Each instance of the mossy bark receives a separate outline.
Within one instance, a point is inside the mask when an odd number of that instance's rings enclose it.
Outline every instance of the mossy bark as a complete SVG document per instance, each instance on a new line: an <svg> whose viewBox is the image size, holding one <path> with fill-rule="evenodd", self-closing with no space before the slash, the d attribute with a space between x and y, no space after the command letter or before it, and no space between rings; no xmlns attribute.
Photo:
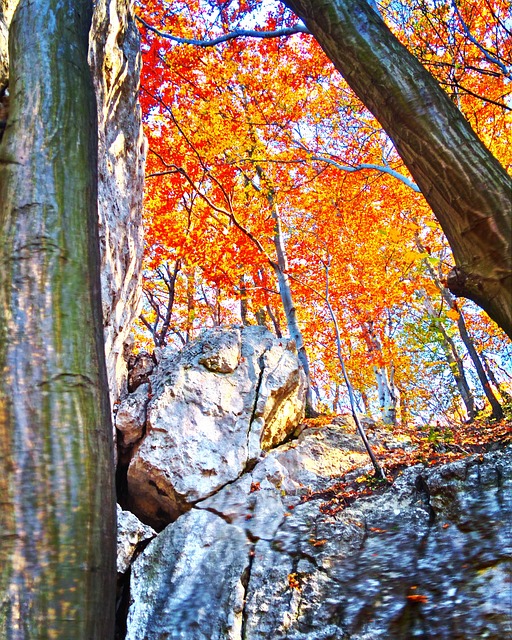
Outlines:
<svg viewBox="0 0 512 640"><path fill-rule="evenodd" d="M88 38L93 6L92 0L20 0L9 34L11 112L0 150L0 493L0 637L17 639L107 640L113 636L115 585L115 508L112 433L104 358L101 314L97 204L97 123L94 93L87 62Z"/></svg>
<svg viewBox="0 0 512 640"><path fill-rule="evenodd" d="M512 337L512 181L503 168L483 144L465 119L433 77L405 47L398 41L366 0L285 0L285 4L298 14L354 91L380 122L393 141L398 151L439 221L449 241L458 267L448 282L453 294L473 299Z"/></svg>

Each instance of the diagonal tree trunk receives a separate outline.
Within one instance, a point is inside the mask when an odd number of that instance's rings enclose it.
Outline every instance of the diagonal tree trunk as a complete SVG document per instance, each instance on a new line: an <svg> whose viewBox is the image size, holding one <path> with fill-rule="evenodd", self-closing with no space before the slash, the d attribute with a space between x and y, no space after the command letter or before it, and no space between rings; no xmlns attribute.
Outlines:
<svg viewBox="0 0 512 640"><path fill-rule="evenodd" d="M380 122L390 137L439 221L450 243L457 265L449 279L450 290L456 295L470 298L478 304L512 337L512 181L503 168L483 144L465 119L433 77L397 39L366 0L284 0L286 4L301 18L354 91Z"/></svg>
<svg viewBox="0 0 512 640"><path fill-rule="evenodd" d="M10 36L10 78L11 112L0 151L0 423L0 637L13 639L106 640L113 636L115 585L115 502L113 486L112 430L104 358L100 296L97 203L97 126L94 93L87 61L88 39L93 3L89 0L21 0L12 22Z"/></svg>

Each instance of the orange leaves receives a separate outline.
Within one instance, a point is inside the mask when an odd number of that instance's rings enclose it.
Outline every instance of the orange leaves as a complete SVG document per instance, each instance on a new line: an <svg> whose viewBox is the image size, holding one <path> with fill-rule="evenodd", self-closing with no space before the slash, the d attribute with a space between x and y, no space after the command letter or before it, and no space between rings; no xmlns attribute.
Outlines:
<svg viewBox="0 0 512 640"><path fill-rule="evenodd" d="M336 364L333 325L325 304L326 268L329 264L329 294L341 328L343 354L366 412L376 408L376 369L387 370L401 390L404 419L420 406L424 412L429 399L424 366L418 355L428 329L418 310L419 290L439 299L439 292L427 272L426 263L445 276L450 267L450 256L444 251L439 229L422 197L389 172L409 177L385 133L349 89L311 37L234 40L209 48L178 44L142 28L144 61L141 97L149 146L145 208L148 270L179 260L183 271L177 283L174 325L179 331L222 321L265 322L278 332L283 316L271 261L275 261L273 205L279 208L289 265L288 270L298 320L306 340L319 393L326 405L336 397L340 374ZM493 101L503 86L474 46L464 41L447 4L434 4L428 16L405 0L407 12L394 14L400 3L383 2L388 21L404 33L407 43L446 84L457 76L475 94L484 89L471 65L486 68ZM210 38L256 21L259 29L295 25L296 18L280 4L245 1L238 3L151 0L138 6L140 16L158 28L183 38ZM504 157L512 147L504 143L504 116L491 106L478 106L476 97L453 90L453 96L488 143ZM458 3L473 33L484 39L490 34L489 10L464 1ZM486 331L496 345L500 340L482 319L474 320L484 342ZM437 305L441 322L455 324L456 312ZM371 323L380 347L372 349L362 327ZM504 0L489 0L498 17L504 10ZM417 235L427 249L421 252L415 243ZM496 42L504 51L506 43L502 33ZM402 15L412 16L402 30Z"/></svg>

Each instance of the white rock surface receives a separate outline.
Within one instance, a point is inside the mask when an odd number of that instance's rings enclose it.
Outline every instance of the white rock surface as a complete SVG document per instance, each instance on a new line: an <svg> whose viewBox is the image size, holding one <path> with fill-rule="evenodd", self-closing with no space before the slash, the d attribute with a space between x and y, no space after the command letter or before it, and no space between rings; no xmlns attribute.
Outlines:
<svg viewBox="0 0 512 640"><path fill-rule="evenodd" d="M127 448L135 443L142 438L144 431L146 420L146 409L149 401L150 385L146 383L138 387L135 392L126 396L119 404L115 420L116 427L118 432L118 441L121 447Z"/></svg>
<svg viewBox="0 0 512 640"><path fill-rule="evenodd" d="M425 470L421 465L405 470L391 487L330 514L321 508L322 501L313 499L296 505L276 527L271 523L267 534L254 542L242 507L218 515L195 507L161 532L133 564L127 640L142 640L374 640L432 638L441 640L487 638L498 640L511 636L510 591L511 552L509 530L512 513L512 447ZM269 497L283 472L272 452L253 469L252 477L260 477L261 487L248 493L242 480L229 487L232 506L236 499L251 514L249 498L269 489ZM320 448L328 455L330 446L340 450L352 443L349 435L344 443L328 428L326 434L309 471L313 489L326 489L327 475L341 454L336 452L330 463L322 464ZM282 481L283 505L296 498L297 487ZM304 434L302 455L315 454L312 429ZM259 467L267 467L268 487L258 473ZM294 447L298 462L301 448ZM264 517L273 515L269 506ZM227 486L218 494L226 496ZM281 447L285 456L288 445Z"/></svg>
<svg viewBox="0 0 512 640"><path fill-rule="evenodd" d="M130 565L137 548L142 542L150 540L156 536L156 532L150 527L140 522L135 515L127 511L123 511L121 507L117 504L117 573L125 573Z"/></svg>
<svg viewBox="0 0 512 640"><path fill-rule="evenodd" d="M245 593L244 578L249 562L250 544L241 528L230 525L214 514L204 511L193 510L165 529L147 548L133 564L131 587L132 599L128 617L128 632L125 640L180 640L241 640L242 616Z"/></svg>
<svg viewBox="0 0 512 640"><path fill-rule="evenodd" d="M0 89L3 89L7 85L9 69L8 50L8 32L14 11L19 1L20 0L0 0Z"/></svg>
<svg viewBox="0 0 512 640"><path fill-rule="evenodd" d="M262 539L271 540L284 520L310 490L318 491L332 484L332 478L344 473L353 467L364 467L370 461L359 436L347 433L343 426L329 425L322 428L305 429L298 439L272 450L255 467L252 471L207 499L196 504L198 508L211 510L221 515L228 521L245 529L252 539Z"/></svg>
<svg viewBox="0 0 512 640"><path fill-rule="evenodd" d="M147 408L146 434L133 456L128 471L128 486L131 508L145 521L161 526L174 519L196 501L203 499L239 477L250 462L258 459L262 452L284 440L297 426L304 414L305 380L293 345L276 338L262 326L230 329L210 330L180 353L161 354L161 360L151 379L153 397Z"/></svg>
<svg viewBox="0 0 512 640"><path fill-rule="evenodd" d="M99 0L95 3L89 59L97 96L99 137L98 142L98 197L101 261L102 298L107 371L112 405L124 390L126 375L126 363L123 352L123 346L129 335L132 323L139 312L141 293L141 270L143 247L142 207L145 149L138 95L141 60L139 34L133 17L133 0Z"/></svg>

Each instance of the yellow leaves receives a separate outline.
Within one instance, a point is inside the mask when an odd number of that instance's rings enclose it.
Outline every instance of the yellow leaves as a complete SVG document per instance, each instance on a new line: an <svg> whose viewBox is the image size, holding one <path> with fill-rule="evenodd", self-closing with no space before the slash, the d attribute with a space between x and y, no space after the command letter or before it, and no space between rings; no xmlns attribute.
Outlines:
<svg viewBox="0 0 512 640"><path fill-rule="evenodd" d="M303 584L304 578L304 574L298 573L292 573L288 575L288 584L290 589L298 591L301 591Z"/></svg>
<svg viewBox="0 0 512 640"><path fill-rule="evenodd" d="M423 260L424 258L428 258L428 254L425 252L421 252L414 250L407 250L404 254L404 259L407 261L413 262L417 262Z"/></svg>
<svg viewBox="0 0 512 640"><path fill-rule="evenodd" d="M402 238L402 234L399 230L392 228L388 230L387 235L388 239L392 242L398 243L401 242Z"/></svg>

